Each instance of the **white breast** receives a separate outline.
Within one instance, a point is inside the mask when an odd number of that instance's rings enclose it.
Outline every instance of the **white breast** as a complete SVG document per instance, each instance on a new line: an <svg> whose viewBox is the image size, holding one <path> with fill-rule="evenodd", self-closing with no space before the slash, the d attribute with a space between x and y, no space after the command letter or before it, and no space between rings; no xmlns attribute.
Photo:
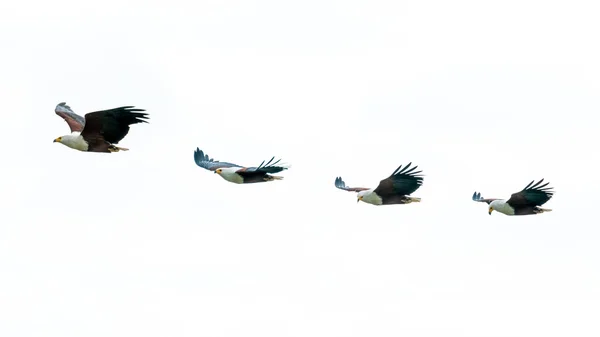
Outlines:
<svg viewBox="0 0 600 337"><path fill-rule="evenodd" d="M62 137L61 138L61 143L71 148L81 151L87 151L88 149L88 144L83 138L80 134L79 132L74 132L70 135L66 135Z"/></svg>
<svg viewBox="0 0 600 337"><path fill-rule="evenodd" d="M223 168L221 171L221 177L226 180L233 183L241 184L243 183L243 179L240 175L235 172L241 168L237 167L234 167L232 168Z"/></svg>
<svg viewBox="0 0 600 337"><path fill-rule="evenodd" d="M363 197L362 201L375 205L382 205L382 199L376 194L371 190L368 190L363 196Z"/></svg>
<svg viewBox="0 0 600 337"><path fill-rule="evenodd" d="M514 215L515 213L513 208L503 200L494 200L490 205L494 210L507 215Z"/></svg>

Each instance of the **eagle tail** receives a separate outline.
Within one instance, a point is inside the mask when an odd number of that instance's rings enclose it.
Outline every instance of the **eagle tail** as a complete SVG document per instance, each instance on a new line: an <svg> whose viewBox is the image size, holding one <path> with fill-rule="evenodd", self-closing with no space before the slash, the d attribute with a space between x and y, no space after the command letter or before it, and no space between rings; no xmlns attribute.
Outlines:
<svg viewBox="0 0 600 337"><path fill-rule="evenodd" d="M421 202L421 198L415 197L409 197L410 202Z"/></svg>
<svg viewBox="0 0 600 337"><path fill-rule="evenodd" d="M543 208L539 208L540 213L549 212L553 211L552 210L552 209Z"/></svg>
<svg viewBox="0 0 600 337"><path fill-rule="evenodd" d="M265 179L265 181L282 180L283 180L283 177L281 176L266 175L264 179Z"/></svg>

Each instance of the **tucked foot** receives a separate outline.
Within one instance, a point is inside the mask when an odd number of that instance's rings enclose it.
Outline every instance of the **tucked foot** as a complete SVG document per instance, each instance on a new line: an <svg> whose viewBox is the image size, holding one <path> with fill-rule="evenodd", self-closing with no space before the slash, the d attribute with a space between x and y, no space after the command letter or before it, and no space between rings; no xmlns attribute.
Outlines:
<svg viewBox="0 0 600 337"><path fill-rule="evenodd" d="M267 175L262 179L265 181L281 180L284 178L280 176L275 176Z"/></svg>
<svg viewBox="0 0 600 337"><path fill-rule="evenodd" d="M109 152L111 152L128 151L129 149L121 147L118 147L114 145L110 145L108 148Z"/></svg>

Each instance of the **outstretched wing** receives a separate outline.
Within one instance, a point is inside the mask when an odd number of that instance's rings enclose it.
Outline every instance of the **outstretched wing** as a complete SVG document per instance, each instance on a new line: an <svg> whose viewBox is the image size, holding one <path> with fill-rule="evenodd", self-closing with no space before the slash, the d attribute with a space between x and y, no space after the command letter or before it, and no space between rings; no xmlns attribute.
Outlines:
<svg viewBox="0 0 600 337"><path fill-rule="evenodd" d="M212 159L201 150L198 147L194 153L194 158L195 162L198 166L208 170L214 171L219 168L234 167L242 167L235 164L224 162L215 161Z"/></svg>
<svg viewBox="0 0 600 337"><path fill-rule="evenodd" d="M85 115L85 126L81 132L82 137L87 140L97 140L102 139L112 144L118 144L129 132L129 125L140 123L147 123L147 113L141 113L145 109L138 109L131 106L124 106L108 110L103 110L89 113Z"/></svg>
<svg viewBox="0 0 600 337"><path fill-rule="evenodd" d="M359 192L365 190L369 190L369 188L359 187L347 187L341 177L336 177L335 182L335 187L339 189L351 192Z"/></svg>
<svg viewBox="0 0 600 337"><path fill-rule="evenodd" d="M472 197L472 200L478 202L484 202L488 204L488 205L493 201L498 199L491 198L485 199L487 198L482 198L480 193L476 192L475 191Z"/></svg>
<svg viewBox="0 0 600 337"><path fill-rule="evenodd" d="M380 183L374 192L381 197L396 195L409 195L418 189L423 184L423 177L419 175L422 171L414 171L418 166L410 168L411 162L402 169L402 164L394 171L390 177L380 181Z"/></svg>
<svg viewBox="0 0 600 337"><path fill-rule="evenodd" d="M72 132L80 132L83 130L85 123L85 119L81 116L77 115L65 102L62 102L57 105L55 109L55 113L66 121L70 128Z"/></svg>
<svg viewBox="0 0 600 337"><path fill-rule="evenodd" d="M519 192L512 194L510 199L507 202L511 207L516 208L530 206L540 206L547 202L553 195L552 187L545 187L549 184L548 182L542 185L541 184L544 179L542 179L533 185L534 181L530 182L524 189Z"/></svg>
<svg viewBox="0 0 600 337"><path fill-rule="evenodd" d="M265 160L257 167L251 167L243 168L237 171L239 173L244 173L242 172L250 173L252 172L270 174L277 173L282 171L288 169L288 166L284 165L277 165L281 160L280 158L274 162L275 157L273 157L265 164Z"/></svg>

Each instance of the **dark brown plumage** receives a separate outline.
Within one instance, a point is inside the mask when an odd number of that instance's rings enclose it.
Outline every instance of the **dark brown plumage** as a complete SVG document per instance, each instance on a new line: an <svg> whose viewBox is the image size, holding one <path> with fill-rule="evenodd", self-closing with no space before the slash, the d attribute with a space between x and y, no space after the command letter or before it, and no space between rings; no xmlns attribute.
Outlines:
<svg viewBox="0 0 600 337"><path fill-rule="evenodd" d="M148 123L144 120L147 114L139 111L146 111L142 109L136 109L131 106L126 106L113 109L92 112L85 115L85 125L80 135L87 141L90 147L88 151L101 152L112 152L113 144L118 144L128 133L130 129L129 125L140 123Z"/></svg>

